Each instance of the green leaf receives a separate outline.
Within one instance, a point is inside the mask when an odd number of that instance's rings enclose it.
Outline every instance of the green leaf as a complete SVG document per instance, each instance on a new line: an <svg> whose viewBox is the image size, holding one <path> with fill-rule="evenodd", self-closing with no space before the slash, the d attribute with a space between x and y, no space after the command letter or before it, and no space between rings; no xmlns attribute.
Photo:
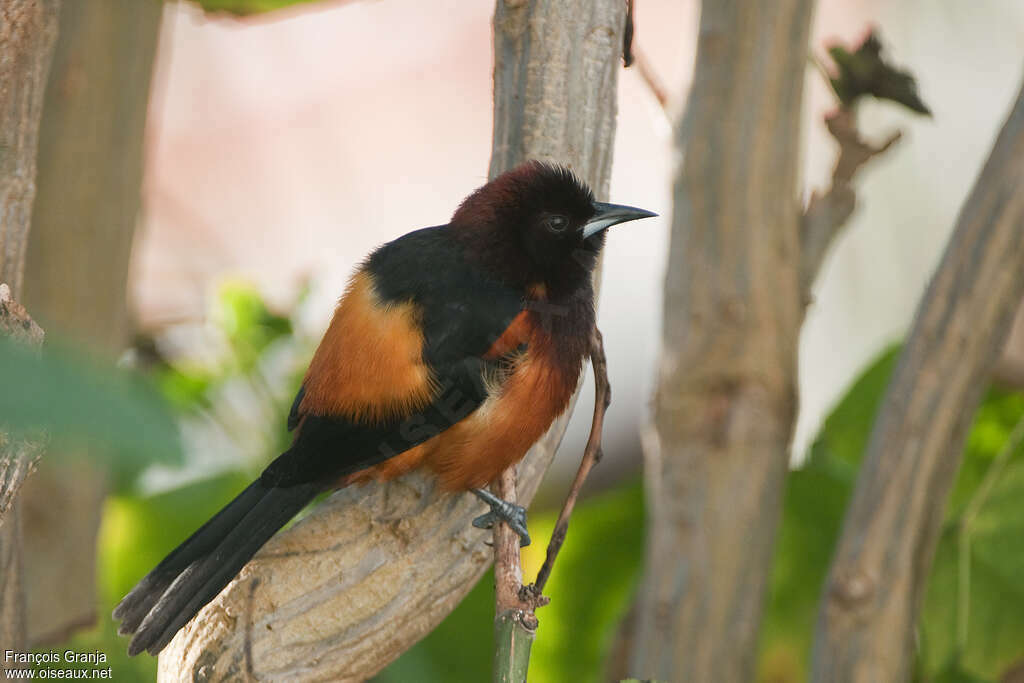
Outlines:
<svg viewBox="0 0 1024 683"><path fill-rule="evenodd" d="M0 340L0 412L5 428L22 435L44 429L58 445L87 445L91 454L119 466L132 467L151 462L178 463L181 459L181 445L177 426L160 394L142 377L66 347L48 343L41 354L8 340ZM57 448L52 453L61 453L65 449Z"/></svg>
<svg viewBox="0 0 1024 683"><path fill-rule="evenodd" d="M222 12L242 16L267 12L310 2L310 0L196 0L198 4L207 12L214 13Z"/></svg>
<svg viewBox="0 0 1024 683"><path fill-rule="evenodd" d="M228 282L221 286L212 316L224 333L232 352L230 358L240 371L245 373L252 372L258 363L261 355L272 343L292 335L292 324L288 318L270 311L256 288L246 282Z"/></svg>
<svg viewBox="0 0 1024 683"><path fill-rule="evenodd" d="M1003 454L999 465L996 458L1006 444L1012 429L1024 416L1024 395L994 389L983 404L969 438L965 461L952 497L946 527L941 538L927 592L920 632L926 645L924 665L930 671L954 661L974 675L997 680L1024 657L1024 525L1024 445ZM990 477L991 488L980 484ZM972 506L976 509L968 522L967 517Z"/></svg>
<svg viewBox="0 0 1024 683"><path fill-rule="evenodd" d="M975 681L996 680L1024 657L1024 504L1024 455L1019 448L992 477L993 484L986 494L979 493L1016 423L1024 416L1024 393L991 389L979 409L967 441L963 462L948 503L945 524L930 574L918 630L921 647L917 663L919 681ZM897 357L897 348L885 352L860 376L826 420L804 467L789 474L772 578L771 593L762 630L759 681L805 681L818 602L845 511L874 421ZM962 533L961 522L972 501L978 512L966 533Z"/></svg>
<svg viewBox="0 0 1024 683"><path fill-rule="evenodd" d="M759 676L760 681L805 681L818 601L845 510L857 476L857 468L867 444L870 429L896 360L898 348L891 348L885 352L858 378L826 419L804 466L789 474L771 582L771 592L761 632Z"/></svg>
<svg viewBox="0 0 1024 683"><path fill-rule="evenodd" d="M921 114L930 115L930 111L918 94L916 81L913 75L890 64L882 55L882 43L874 31L868 33L863 42L852 52L839 45L829 46L828 51L836 67L836 75L829 80L843 107L852 107L860 97L869 95L879 99L888 99Z"/></svg>

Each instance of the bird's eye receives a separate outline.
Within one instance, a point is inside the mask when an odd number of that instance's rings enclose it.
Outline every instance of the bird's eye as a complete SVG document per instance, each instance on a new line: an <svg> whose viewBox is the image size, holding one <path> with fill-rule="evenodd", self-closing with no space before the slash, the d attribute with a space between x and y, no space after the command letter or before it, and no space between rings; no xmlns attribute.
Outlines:
<svg viewBox="0 0 1024 683"><path fill-rule="evenodd" d="M561 233L568 227L569 221L567 217L560 215L555 215L547 218L546 224L549 231L556 233Z"/></svg>

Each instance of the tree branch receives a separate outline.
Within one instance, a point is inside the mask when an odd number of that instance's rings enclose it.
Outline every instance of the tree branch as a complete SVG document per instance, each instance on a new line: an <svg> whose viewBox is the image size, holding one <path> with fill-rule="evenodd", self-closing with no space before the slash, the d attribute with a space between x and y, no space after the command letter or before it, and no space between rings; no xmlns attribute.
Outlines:
<svg viewBox="0 0 1024 683"><path fill-rule="evenodd" d="M0 156L0 284L0 300L1 334L26 332L41 341L41 331L31 322L23 308L12 302L15 297L20 298L35 186L37 143L44 91L57 29L57 0L0 0ZM23 649L27 643L22 582L20 516L17 495L37 453L37 445L9 440L0 433L0 551L0 640L6 648ZM1 666L5 671L11 665L5 661Z"/></svg>
<svg viewBox="0 0 1024 683"><path fill-rule="evenodd" d="M827 49L836 67L831 75L817 59L810 58L831 87L839 102L839 109L825 117L826 126L839 146L839 154L833 171L831 187L825 194L814 193L801 221L801 283L806 301L810 299L809 293L828 248L855 209L856 197L852 181L858 170L872 158L885 152L901 138L898 130L877 146L862 140L856 122L856 105L865 96L892 101L917 113L930 116L931 112L918 95L916 81L912 74L893 65L883 54L882 42L875 29L870 28L856 47L849 49L835 43Z"/></svg>
<svg viewBox="0 0 1024 683"><path fill-rule="evenodd" d="M908 678L914 651L913 629L942 523L945 504L961 459L965 438L1024 291L1024 163L1024 88L958 218L956 228L922 301L877 418L835 554L819 612L812 663L813 681L900 681Z"/></svg>
<svg viewBox="0 0 1024 683"><path fill-rule="evenodd" d="M24 648L28 642L28 633L24 589L21 511L19 495L25 482L33 472L44 447L43 440L29 440L9 436L0 430L0 641L8 648ZM0 337L37 347L43 343L43 332L21 305L12 300L9 285L0 282ZM11 668L11 664L5 660L0 666L4 670Z"/></svg>
<svg viewBox="0 0 1024 683"><path fill-rule="evenodd" d="M520 556L520 538L505 522L498 522L493 530L494 546L495 600L495 653L493 667L493 680L497 683L526 683L531 648L538 624L534 604L521 599L522 575ZM517 503L515 467L506 469L492 487L495 495L511 503Z"/></svg>
<svg viewBox="0 0 1024 683"><path fill-rule="evenodd" d="M37 441L28 441L9 437L0 430L0 529L4 526L7 515L13 507L23 484L34 468L42 449L42 444ZM12 299L10 287L6 284L0 282L0 338L35 347L41 346L44 335L43 331L28 314L24 307Z"/></svg>
<svg viewBox="0 0 1024 683"><path fill-rule="evenodd" d="M489 565L484 533L469 524L483 509L473 495L441 496L434 491L432 478L414 474L387 486L372 485L341 491L285 532L278 534L224 591L180 632L160 657L160 681L224 680L246 675L292 680L361 680L372 676L436 626L462 598ZM625 14L622 0L500 0L495 13L495 112L491 177L527 158L554 160L571 165L600 195L607 196L615 124L617 79ZM530 501L565 429L567 414L531 452L518 468L520 501Z"/></svg>
<svg viewBox="0 0 1024 683"><path fill-rule="evenodd" d="M826 126L839 146L839 154L833 171L831 186L824 194L814 192L801 220L800 234L801 248L801 282L803 292L808 295L829 247L855 210L856 196L852 181L858 170L871 159L885 152L900 139L901 133L897 131L888 136L884 142L877 146L862 140L857 126L855 109L842 107L825 117Z"/></svg>
<svg viewBox="0 0 1024 683"><path fill-rule="evenodd" d="M796 405L796 349L804 309L800 292L798 184L800 117L813 0L706 0L702 4L695 73L686 113L677 127L678 154L684 159L675 180L673 220L665 292L662 354L654 405L652 438L645 439L648 527L645 572L632 644L631 674L640 678L725 683L753 680L758 630L780 508Z"/></svg>
<svg viewBox="0 0 1024 683"><path fill-rule="evenodd" d="M40 122L32 235L26 255L24 303L41 324L73 336L76 343L115 359L124 349L128 336L127 282L133 233L139 217L143 137L162 3L131 0L107 0L103 2L65 2L60 9L58 35ZM83 446L72 461L47 455L23 492L24 549L29 640L35 646L67 640L72 632L96 621L96 568L97 536L108 485L108 472Z"/></svg>

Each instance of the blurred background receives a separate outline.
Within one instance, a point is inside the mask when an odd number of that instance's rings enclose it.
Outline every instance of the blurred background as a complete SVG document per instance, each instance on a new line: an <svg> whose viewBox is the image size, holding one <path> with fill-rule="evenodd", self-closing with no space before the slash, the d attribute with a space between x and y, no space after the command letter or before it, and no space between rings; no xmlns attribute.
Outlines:
<svg viewBox="0 0 1024 683"><path fill-rule="evenodd" d="M245 485L287 442L283 421L298 381L353 267L374 247L415 228L444 223L464 195L485 181L491 145L491 2L401 0L321 1L274 9L272 1L133 2L121 21L139 23L136 31L80 26L75 35L96 45L58 46L40 146L43 194L48 129L103 143L113 158L123 146L142 145L141 201L121 203L127 238L84 223L73 241L31 236L24 302L52 339L87 340L96 353L142 371L158 388L183 436L178 463L44 466L25 490L29 627L37 648L101 649L112 661L115 680L154 680L156 659L128 659L107 615L120 597L170 549ZM803 329L800 348L800 413L792 449L794 466L814 457L857 462L899 343L957 215L1019 86L1024 66L1024 4L1016 0L821 0L811 43L819 57L828 41L853 42L876 26L895 62L912 70L934 117L924 119L888 103L865 102L858 113L861 130L871 139L902 129L903 139L858 178L859 209L826 258ZM602 680L641 567L644 519L640 447L658 352L673 159L671 124L684 105L693 66L698 2L642 0L636 6L636 47L669 97L661 103L636 67L622 71L611 201L646 207L663 215L609 235L599 305L614 399L605 428L605 459L595 472L552 582L531 667L531 681ZM1024 555L1018 556L1024 517L1010 490L983 508L991 522L974 540L971 623L952 613L946 589L963 584L954 530L957 516L1024 411L1024 318L1020 315L972 434L922 621L918 679L999 680L1024 664ZM809 465L790 480L759 670L762 681L803 681L815 604L853 476L829 480ZM380 681L480 681L490 674L491 581L485 579L443 625L378 677ZM531 511L534 538L547 537L589 430L592 392L588 379L562 447ZM821 120L835 98L808 60L803 153L805 197L827 183L837 151ZM41 220L73 225L77 203L113 183L97 165L68 180L71 196L35 205ZM89 76L89 61L131 60L130 92L118 101ZM121 263L127 274L126 315L102 311L106 294L92 280ZM102 116L103 128L76 130L74 106ZM104 20L80 8L61 17L61 28ZM74 545L83 565L73 581L59 557ZM529 576L544 558L538 542L524 556ZM217 10L223 6L268 11L243 17ZM586 569L597 553L607 564L601 577Z"/></svg>

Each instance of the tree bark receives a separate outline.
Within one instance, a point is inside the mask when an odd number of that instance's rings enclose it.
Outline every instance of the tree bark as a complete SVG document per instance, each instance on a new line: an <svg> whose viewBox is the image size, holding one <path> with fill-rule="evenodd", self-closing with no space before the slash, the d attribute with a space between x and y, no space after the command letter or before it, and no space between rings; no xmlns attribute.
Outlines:
<svg viewBox="0 0 1024 683"><path fill-rule="evenodd" d="M674 213L665 292L663 346L654 404L653 430L645 444L649 521L645 577L637 612L630 674L659 680L722 683L753 680L758 631L779 512L796 407L796 348L805 303L801 286L800 204L798 200L799 124L813 0L708 0L702 4L695 76L685 117L676 131L679 149L686 154L674 185Z"/></svg>
<svg viewBox="0 0 1024 683"><path fill-rule="evenodd" d="M43 446L42 442L12 437L0 430L0 643L6 648L24 651L27 645L27 636L24 593L24 576L21 515L19 495L23 484L32 472ZM43 332L28 315L24 308L12 299L10 289L6 284L0 283L0 338L37 347L43 343ZM0 669L21 668L3 658Z"/></svg>
<svg viewBox="0 0 1024 683"><path fill-rule="evenodd" d="M844 524L819 611L812 662L813 681L900 681L908 679L914 654L914 625L944 517L944 508L960 462L968 430L1024 292L1024 88L960 214L952 238L924 296L874 426L865 459Z"/></svg>
<svg viewBox="0 0 1024 683"><path fill-rule="evenodd" d="M44 92L56 35L58 6L56 0L0 0L0 282L7 283L15 300L20 300L35 186L37 145Z"/></svg>
<svg viewBox="0 0 1024 683"><path fill-rule="evenodd" d="M455 607L489 565L492 556L484 542L490 534L472 527L469 522L484 509L472 495L438 495L431 478L417 473L385 486L342 490L286 532L276 535L242 573L174 639L160 657L160 681L227 680L243 676L289 680L361 680L372 676L436 626ZM491 176L527 158L556 160L570 165L602 195L607 195L615 124L617 75L626 5L619 0L499 0L495 15L495 120ZM564 415L519 466L519 500L529 502L553 456L568 420Z"/></svg>
<svg viewBox="0 0 1024 683"><path fill-rule="evenodd" d="M32 234L27 252L25 304L51 335L63 335L113 358L123 350L129 334L126 294L130 253L139 212L143 162L143 141L150 82L163 3L153 0L66 2L60 9L58 37L46 92L39 135L38 168ZM73 463L45 458L22 494L29 640L36 645L65 640L73 630L95 621L96 541L108 475L84 455Z"/></svg>
<svg viewBox="0 0 1024 683"><path fill-rule="evenodd" d="M11 300L20 296L35 184L37 140L45 85L57 29L57 0L0 0L0 285L7 283L0 300L5 319L10 317ZM0 483L0 500L8 501L0 515L0 642L7 648L24 650L26 643L21 557L21 537L18 492L29 471L33 447L0 434L0 467L4 471ZM3 669L9 668L5 658Z"/></svg>

